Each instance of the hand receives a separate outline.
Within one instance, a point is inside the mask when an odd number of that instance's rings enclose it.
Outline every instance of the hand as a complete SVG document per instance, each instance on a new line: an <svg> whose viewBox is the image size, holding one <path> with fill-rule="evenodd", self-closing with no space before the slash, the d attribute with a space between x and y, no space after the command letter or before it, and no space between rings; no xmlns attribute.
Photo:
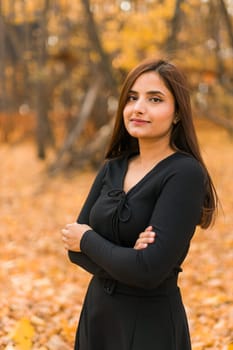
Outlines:
<svg viewBox="0 0 233 350"><path fill-rule="evenodd" d="M139 237L136 242L134 246L135 251L136 250L139 250L147 248L148 244L154 243L155 239L156 233L152 231L154 227L150 226L146 228L144 232L140 233Z"/></svg>
<svg viewBox="0 0 233 350"><path fill-rule="evenodd" d="M79 252L80 252L80 242L84 233L88 230L92 229L91 228L90 226L83 224L74 223L70 224L67 224L64 229L61 230L62 236L62 240L64 244L64 248L68 250Z"/></svg>

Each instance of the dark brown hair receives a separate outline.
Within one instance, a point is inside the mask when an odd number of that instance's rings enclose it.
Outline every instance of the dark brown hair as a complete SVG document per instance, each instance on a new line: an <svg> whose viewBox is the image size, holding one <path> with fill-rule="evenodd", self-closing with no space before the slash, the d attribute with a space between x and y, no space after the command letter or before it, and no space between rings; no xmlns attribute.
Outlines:
<svg viewBox="0 0 233 350"><path fill-rule="evenodd" d="M126 129L123 120L123 111L127 101L129 91L136 80L139 76L147 72L156 72L164 82L173 95L175 100L175 110L179 120L176 125L175 123L171 132L170 143L172 148L191 155L199 161L206 174L206 194L203 207L200 225L203 229L209 227L214 217L217 207L218 200L215 188L201 155L193 122L192 112L189 89L186 79L183 73L173 64L164 60L151 59L144 61L133 69L126 78L121 91L113 134L106 154L106 158L114 158L129 152L135 152L139 153L139 149L138 140L130 135Z"/></svg>

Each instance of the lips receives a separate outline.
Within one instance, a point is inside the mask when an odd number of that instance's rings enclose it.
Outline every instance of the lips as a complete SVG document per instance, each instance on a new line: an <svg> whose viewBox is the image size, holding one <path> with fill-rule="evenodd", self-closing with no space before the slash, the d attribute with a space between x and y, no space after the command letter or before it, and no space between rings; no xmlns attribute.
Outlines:
<svg viewBox="0 0 233 350"><path fill-rule="evenodd" d="M149 121L137 118L132 118L131 117L130 122L132 122L136 124L146 124L151 123Z"/></svg>

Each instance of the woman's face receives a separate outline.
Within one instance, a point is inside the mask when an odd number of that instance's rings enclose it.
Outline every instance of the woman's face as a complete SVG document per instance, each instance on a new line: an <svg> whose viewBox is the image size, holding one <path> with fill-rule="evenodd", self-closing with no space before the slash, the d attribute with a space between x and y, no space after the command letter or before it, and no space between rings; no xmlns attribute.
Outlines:
<svg viewBox="0 0 233 350"><path fill-rule="evenodd" d="M169 145L172 127L175 117L175 101L173 96L169 89L167 88L159 74L155 72L146 72L139 76L128 93L127 101L123 111L123 117L125 126L129 134L139 140L158 140L163 138Z"/></svg>

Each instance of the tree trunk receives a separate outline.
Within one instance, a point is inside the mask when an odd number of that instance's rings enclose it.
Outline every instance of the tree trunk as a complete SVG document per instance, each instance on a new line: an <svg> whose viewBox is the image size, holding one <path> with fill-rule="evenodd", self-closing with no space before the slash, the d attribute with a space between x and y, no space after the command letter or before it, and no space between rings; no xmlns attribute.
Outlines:
<svg viewBox="0 0 233 350"><path fill-rule="evenodd" d="M87 0L80 0L83 6L85 19L86 19L86 28L92 48L98 55L99 59L97 64L98 68L92 69L101 76L101 79L97 77L94 84L93 83L86 94L75 126L68 136L50 169L53 173L64 167L65 164L62 161L65 154L69 154L73 164L74 160L80 164L83 163L83 154L88 155L88 162L95 162L94 160L99 148L102 148L102 144L98 143L97 145L91 141L91 147L89 147L90 142L88 142L87 149L83 150L76 155L75 159L73 159L72 149L74 144L83 130L88 119L89 118L97 100L97 98L101 90L101 86L105 85L111 92L113 95L118 96L117 83L114 77L110 61L108 56L103 47L99 37L97 27L92 13L90 9L90 2Z"/></svg>
<svg viewBox="0 0 233 350"><path fill-rule="evenodd" d="M232 90L231 83L229 80L229 76L226 73L224 61L222 56L221 53L222 44L221 39L221 23L219 20L219 0L216 0L209 3L210 12L209 21L209 31L212 38L214 38L216 46L215 46L214 50L216 62L216 68L217 78L220 85L230 93L232 94Z"/></svg>
<svg viewBox="0 0 233 350"><path fill-rule="evenodd" d="M37 154L40 159L45 159L46 155L46 145L49 143L54 144L54 139L48 116L49 102L48 90L47 85L48 84L44 69L46 65L47 54L46 49L47 29L47 16L49 5L49 0L46 0L40 23L41 34L38 38L38 50L37 71L38 75L36 85L36 101L37 127L36 131L37 145Z"/></svg>
<svg viewBox="0 0 233 350"><path fill-rule="evenodd" d="M174 53L177 47L177 40L178 34L180 30L181 14L181 6L184 1L185 0L176 0L175 9L172 20L171 21L170 27L171 27L169 36L168 37L165 46L167 52L170 53Z"/></svg>
<svg viewBox="0 0 233 350"><path fill-rule="evenodd" d="M224 0L219 0L219 4L220 8L226 27L230 41L231 48L233 48L233 31L232 26L231 19L227 10Z"/></svg>
<svg viewBox="0 0 233 350"><path fill-rule="evenodd" d="M111 121L100 128L96 134L94 139L90 142L89 141L82 151L78 153L77 157L79 166L82 167L89 163L94 167L97 168L102 161L103 161L105 157L106 149L109 139L112 133L113 125L113 118Z"/></svg>
<svg viewBox="0 0 233 350"><path fill-rule="evenodd" d="M24 103L29 103L30 99L29 95L30 93L30 87L29 76L30 76L28 67L30 58L29 56L30 46L30 26L29 26L26 2L24 0L22 6L23 6L24 20L24 58L22 63L23 65L23 71L24 91Z"/></svg>
<svg viewBox="0 0 233 350"><path fill-rule="evenodd" d="M0 79L1 83L0 94L0 111L5 111L6 107L6 82L5 78L6 60L5 41L5 25L4 20L2 14L2 3L0 0Z"/></svg>
<svg viewBox="0 0 233 350"><path fill-rule="evenodd" d="M90 41L92 46L97 53L99 57L99 61L98 63L101 73L104 77L105 83L115 96L119 95L118 94L117 85L116 79L114 77L114 76L109 58L107 54L104 50L100 39L95 21L92 13L90 9L90 4L89 0L81 0L85 13L86 22L86 26Z"/></svg>
<svg viewBox="0 0 233 350"><path fill-rule="evenodd" d="M9 118L6 114L6 110L7 106L6 101L6 81L5 77L6 63L5 39L5 25L4 20L2 14L2 4L1 0L0 1L0 102L1 124L1 132L3 141L6 142L8 141L9 127Z"/></svg>

